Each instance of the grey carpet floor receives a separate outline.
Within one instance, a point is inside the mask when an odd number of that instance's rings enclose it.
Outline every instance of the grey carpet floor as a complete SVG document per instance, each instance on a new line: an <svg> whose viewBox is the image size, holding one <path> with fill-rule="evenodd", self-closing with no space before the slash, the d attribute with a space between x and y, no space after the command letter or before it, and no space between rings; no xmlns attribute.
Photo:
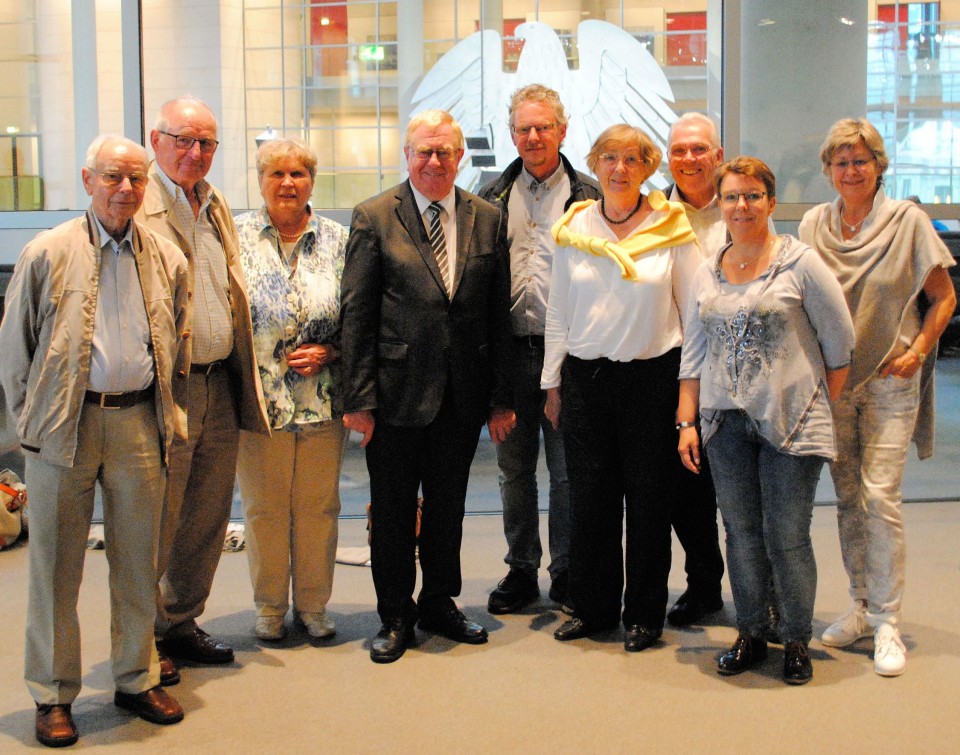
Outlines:
<svg viewBox="0 0 960 755"><path fill-rule="evenodd" d="M666 628L663 645L638 654L624 654L620 631L563 645L551 636L563 618L545 599L518 616L493 617L485 612L486 596L504 572L501 518L492 515L466 518L461 606L490 630L490 643L475 648L419 633L420 644L396 663L379 667L368 660L368 639L378 628L369 568L338 566L330 609L339 630L329 641L312 641L295 628L283 643L265 644L252 636L254 614L245 553L225 553L202 625L237 648L237 662L226 667L184 668L182 684L170 689L187 710L184 722L170 727L153 726L113 707L109 663L107 567L103 551L89 552L79 608L83 630L84 687L74 709L82 738L74 750L106 752L275 753L540 753L559 752L850 753L959 751L960 671L960 504L916 503L905 507L909 566L903 628L909 655L906 675L892 680L873 674L869 640L847 650L826 649L815 640L811 647L816 676L807 687L789 688L780 681L781 652L775 647L759 671L724 679L715 673L714 658L736 638L729 586L724 582L726 607L710 626L682 631ZM21 677L26 588L27 548L0 553L0 580L3 595L0 630L0 753L42 749L33 739L33 707ZM815 618L815 636L848 605L832 506L814 510L813 535L820 573ZM365 537L362 520L341 521L341 545L362 545ZM672 600L683 590L682 554L676 548L670 583Z"/></svg>

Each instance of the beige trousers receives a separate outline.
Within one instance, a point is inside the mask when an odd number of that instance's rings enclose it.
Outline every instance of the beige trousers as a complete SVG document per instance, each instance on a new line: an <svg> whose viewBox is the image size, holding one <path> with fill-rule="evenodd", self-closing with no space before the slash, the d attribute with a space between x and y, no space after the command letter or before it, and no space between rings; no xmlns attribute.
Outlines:
<svg viewBox="0 0 960 755"><path fill-rule="evenodd" d="M324 609L331 596L338 534L338 516L340 511L339 478L347 434L339 418L297 432L277 431L270 437L241 431L238 467L238 477L246 524L245 531L250 573L258 615L285 615L289 607L291 582L294 608L299 612L318 612Z"/></svg>
<svg viewBox="0 0 960 755"><path fill-rule="evenodd" d="M78 695L82 680L80 629L77 604L86 553L85 548L94 507L95 484L102 488L106 556L109 565L111 660L116 690L137 694L159 684L159 664L153 640L158 542L166 480L161 458L161 442L154 405L149 401L124 409L104 409L92 404L82 404L74 467L68 468L48 464L33 453L26 453L26 480L29 491L30 519L29 558L30 569L25 668L25 680L34 699L41 704L70 704ZM101 625L89 629L101 632L107 628L105 617Z"/></svg>

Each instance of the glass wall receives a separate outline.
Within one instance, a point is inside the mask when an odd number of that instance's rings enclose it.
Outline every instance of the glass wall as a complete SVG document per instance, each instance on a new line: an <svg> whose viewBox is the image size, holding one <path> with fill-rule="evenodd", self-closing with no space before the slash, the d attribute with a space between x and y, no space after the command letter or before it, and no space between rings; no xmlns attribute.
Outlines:
<svg viewBox="0 0 960 755"><path fill-rule="evenodd" d="M606 21L631 37L656 62L670 88L669 108L677 114L718 104L721 82L738 81L741 96L724 104L728 154L750 150L772 158L793 203L815 202L829 189L819 176L814 154L828 119L865 111L884 133L892 161L887 184L894 195L919 194L925 202L953 203L956 196L960 155L960 0L936 2L816 1L805 3L715 0L443 0L142 0L144 106L148 128L158 104L186 91L208 100L219 114L224 138L211 176L238 209L260 203L253 167L254 138L268 128L305 137L320 155L315 204L342 209L393 184L402 177L401 128L415 107L414 93L440 60L448 61L479 30L494 34L494 43L483 43L506 81L524 74L524 67L539 62L552 75L574 80L592 65L607 66L593 96L614 96L620 83L606 53L584 46L583 21ZM77 210L86 204L76 174L83 146L98 131L124 131L123 100L116 68L122 0L0 0L0 114L0 210L17 213L33 210ZM737 33L738 54L723 61L707 43L731 8L739 8L746 24ZM559 41L558 67L534 60L523 24L542 23ZM492 128L501 127L506 108L489 98L489 77L466 66L444 93L455 100L467 76L476 76ZM834 59L825 29L845 24L849 34L837 37L846 57L824 73L821 59ZM812 106L822 118L806 118Z"/></svg>

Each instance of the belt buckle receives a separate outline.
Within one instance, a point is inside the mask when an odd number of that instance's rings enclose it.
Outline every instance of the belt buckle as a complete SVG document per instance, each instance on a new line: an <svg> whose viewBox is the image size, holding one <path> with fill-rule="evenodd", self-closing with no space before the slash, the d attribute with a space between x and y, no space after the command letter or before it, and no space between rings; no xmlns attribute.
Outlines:
<svg viewBox="0 0 960 755"><path fill-rule="evenodd" d="M119 404L112 405L108 405L103 402L109 397L118 397L124 395L120 392L113 392L109 393L105 392L100 394L99 405L101 409L114 410L122 408Z"/></svg>

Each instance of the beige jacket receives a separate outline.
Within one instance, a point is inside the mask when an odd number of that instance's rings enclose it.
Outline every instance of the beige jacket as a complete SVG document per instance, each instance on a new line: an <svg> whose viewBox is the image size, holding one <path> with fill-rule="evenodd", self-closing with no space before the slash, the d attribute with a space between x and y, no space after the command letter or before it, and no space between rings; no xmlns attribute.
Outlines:
<svg viewBox="0 0 960 755"><path fill-rule="evenodd" d="M50 464L72 468L78 444L79 419L90 370L93 334L98 293L101 247L92 209L84 215L38 235L22 251L7 291L5 315L0 330L0 381L23 448ZM138 224L134 224L134 254L148 319L154 355L157 417L164 448L164 464L174 435L184 438L187 432L185 405L187 384L184 370L189 366L189 350L186 336L188 288L186 259L177 247Z"/></svg>
<svg viewBox="0 0 960 755"><path fill-rule="evenodd" d="M232 214L222 194L211 186L213 194L208 211L211 222L220 238L227 262L234 333L234 347L229 359L231 377L237 402L239 426L243 429L266 434L270 433L260 379L254 356L251 317L242 268L238 252L238 237ZM188 288L188 306L191 319L194 284L194 256L185 234L171 208L171 201L162 189L154 162L147 171L150 178L141 207L136 216L137 221L175 243L185 254L189 269ZM189 372L187 364L185 375Z"/></svg>

